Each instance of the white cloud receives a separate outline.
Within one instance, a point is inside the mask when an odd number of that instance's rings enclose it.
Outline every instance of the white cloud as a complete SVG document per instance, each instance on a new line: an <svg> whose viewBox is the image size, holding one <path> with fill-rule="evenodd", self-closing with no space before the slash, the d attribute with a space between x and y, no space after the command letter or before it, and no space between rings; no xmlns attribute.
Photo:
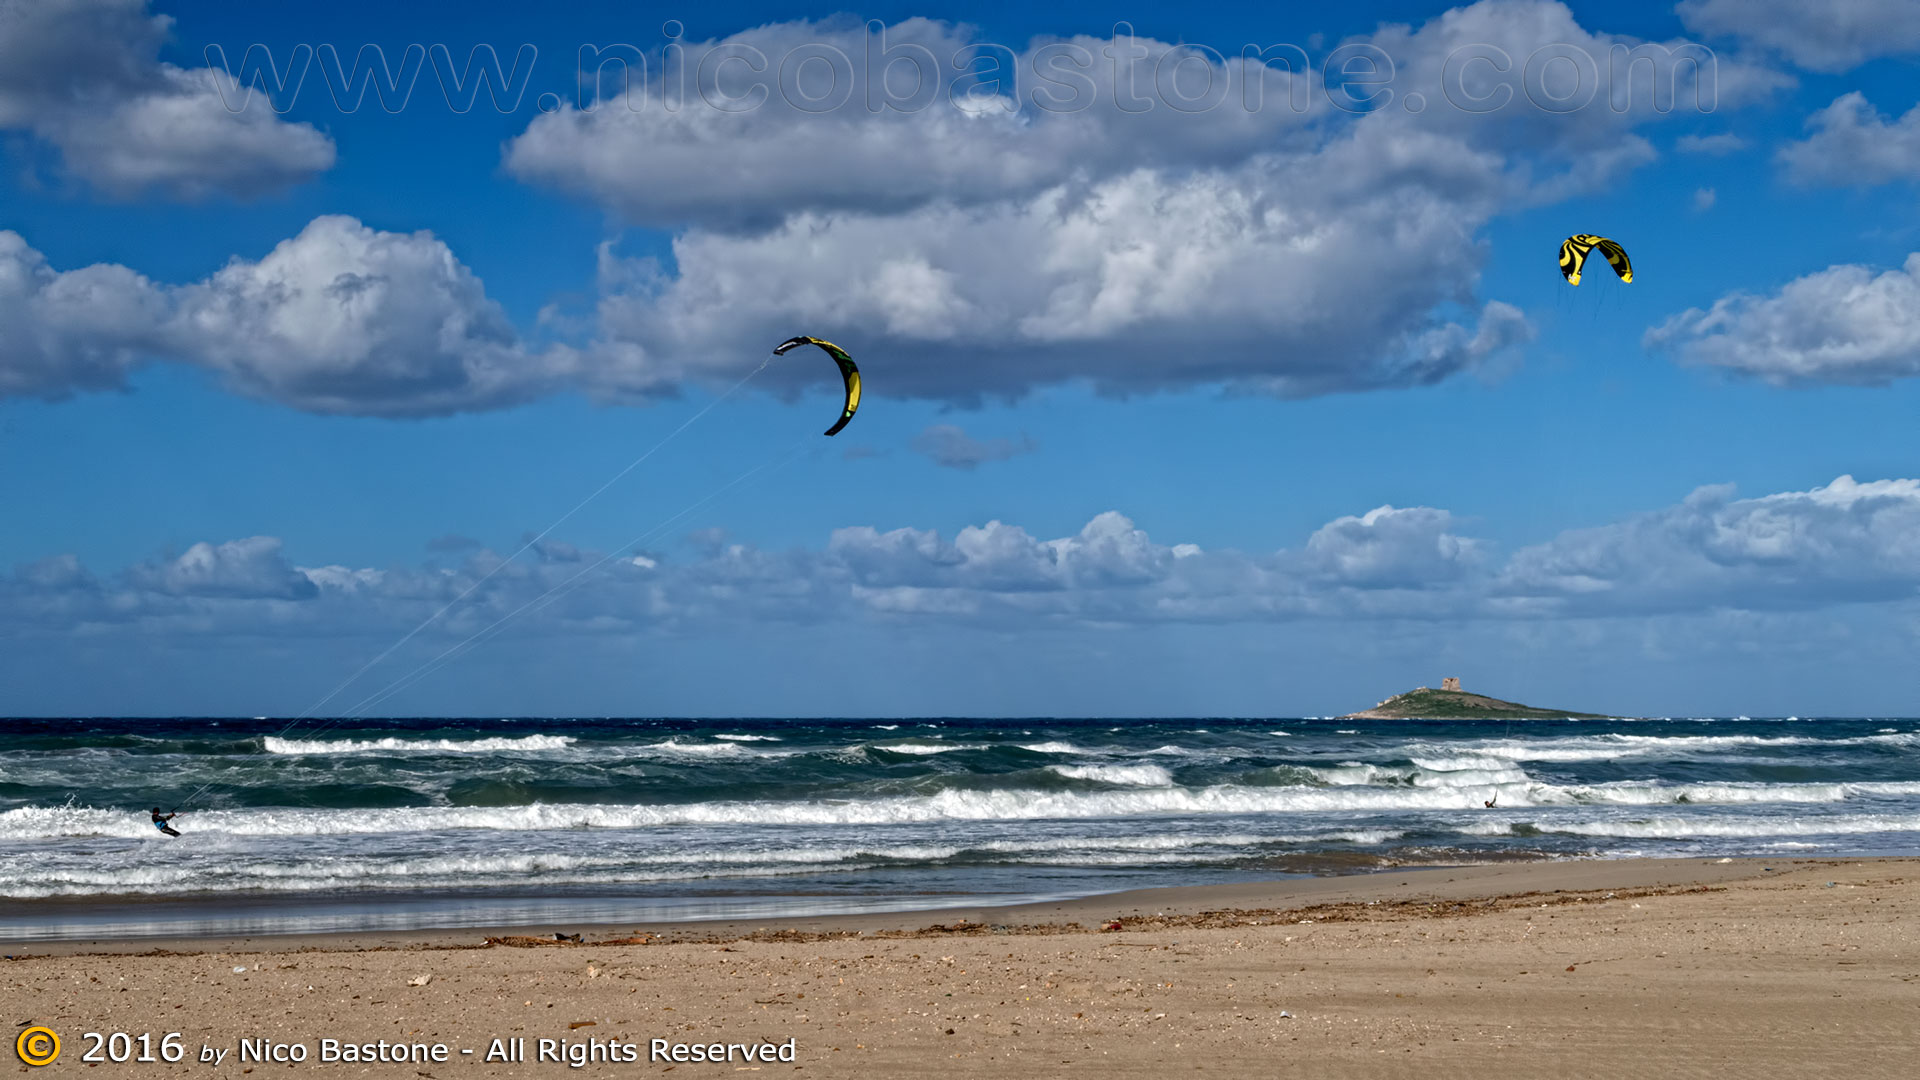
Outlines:
<svg viewBox="0 0 1920 1080"><path fill-rule="evenodd" d="M1516 552L1494 590L1517 598L1550 599L1554 608L1591 613L1701 610L1715 606L1754 610L1803 609L1842 603L1912 599L1920 588L1920 481L1905 479L1859 483L1844 475L1825 487L1736 501L1730 487L1702 488L1677 506L1614 525L1565 533L1551 542Z"/></svg>
<svg viewBox="0 0 1920 1080"><path fill-rule="evenodd" d="M562 384L567 355L531 353L473 273L430 233L382 233L348 217L321 217L258 261L236 260L201 283L172 287L155 285L122 266L104 265L57 273L17 234L0 231L0 314L9 330L0 340L0 395L49 396L121 385L127 371L144 359L165 358L213 369L240 391L312 412L399 416L439 414L518 403Z"/></svg>
<svg viewBox="0 0 1920 1080"><path fill-rule="evenodd" d="M1121 392L1212 382L1289 395L1431 383L1527 341L1533 331L1517 308L1488 301L1472 326L1441 316L1435 304L1468 301L1479 251L1453 209L1421 182L1448 166L1431 156L1389 187L1280 201L1289 183L1334 184L1344 169L1415 150L1354 144L1286 170L1257 166L1249 179L1200 174L1174 185L1152 172L1120 177L1071 200L1058 191L1028 204L972 212L927 208L907 222L858 216L795 222L762 237L696 232L675 242L680 275L667 282L610 258L597 339L583 347L530 348L459 259L431 233L383 233L348 217L320 217L258 260L237 259L201 283L159 287L120 266L57 273L15 234L0 234L0 304L15 318L0 351L0 393L49 395L116 385L140 358L168 358L217 370L238 390L313 412L407 417L497 407L569 387L608 397L667 392L685 380L743 374L796 325L840 341L859 357L880 353L886 394L972 400L1080 377ZM820 374L801 364L777 364L760 381L788 389ZM1397 260L1367 238L1396 227ZM1425 202L1430 212L1392 226L1409 206Z"/></svg>
<svg viewBox="0 0 1920 1080"><path fill-rule="evenodd" d="M1268 162L1231 175L1204 173L1177 180L1145 171L1103 182L1075 196L1056 191L1029 201L970 210L931 206L900 218L802 215L759 237L694 231L674 242L678 277L654 289L610 294L602 304L596 380L609 392L642 391L690 377L742 375L793 326L831 338L860 356L884 355L887 394L967 400L989 395L1016 396L1037 385L1083 378L1120 392L1213 382L1294 395L1434 382L1527 339L1532 332L1516 308L1490 302L1474 327L1462 326L1434 311L1443 302L1470 303L1480 255L1471 233L1484 208L1463 219L1459 188L1473 186L1476 161L1449 159L1449 144L1418 145L1389 139L1389 145L1345 144L1339 151L1284 165ZM1454 202L1426 181L1454 169ZM768 373L776 379L807 376L789 366ZM1480 186L1489 205L1496 184Z"/></svg>
<svg viewBox="0 0 1920 1080"><path fill-rule="evenodd" d="M667 226L698 224L729 229L771 227L792 213L850 211L892 215L938 201L960 206L1033 196L1072 179L1095 180L1143 167L1232 165L1286 140L1309 120L1288 106L1302 95L1286 72L1231 58L1221 65L1162 42L1138 40L1136 59L1093 37L1037 40L1016 57L977 41L971 28L915 17L877 32L841 21L779 23L686 47L681 65L663 72L659 53L649 58L644 87L637 73L585 111L571 107L537 118L508 148L505 165L520 178L584 194L635 222ZM1225 107L1186 113L1154 102L1156 69L1170 88L1184 56L1188 94L1210 85ZM1036 65L1086 82L1056 109L1035 106ZM1002 75L988 82L965 81L956 58L989 56ZM867 77L891 56L893 75L885 84ZM1083 70L1072 59L1048 60L1064 51L1093 62ZM1050 81L1043 91L1066 93L1066 85ZM1263 108L1245 109L1250 91Z"/></svg>
<svg viewBox="0 0 1920 1080"><path fill-rule="evenodd" d="M150 352L213 368L242 391L319 412L404 416L498 407L566 387L617 400L738 377L798 327L884 361L871 392L970 403L1076 379L1117 394L1200 384L1289 396L1430 384L1515 351L1533 332L1516 307L1477 296L1482 226L1503 210L1590 189L1652 154L1636 130L1699 83L1715 104L1754 99L1779 82L1765 70L1724 63L1703 73L1669 56L1571 114L1535 100L1569 91L1510 68L1507 87L1488 84L1489 65L1450 91L1446 60L1464 46L1496 47L1512 59L1568 47L1597 60L1646 43L1587 31L1557 2L1486 0L1414 27L1390 26L1351 45L1383 48L1396 66L1395 97L1366 114L1335 110L1312 85L1305 117L1287 107L1291 76L1259 74L1267 108L1249 113L1240 97L1198 114L1174 110L1163 95L1136 116L1129 86L1147 74L1096 63L1089 108L1008 115L940 100L919 112L869 111L865 99L816 117L779 103L739 116L701 106L628 112L620 102L539 118L509 154L509 165L547 181L597 193L625 213L694 222L674 239L673 272L602 251L602 297L591 327L545 319L572 343L534 351L524 344L470 272L433 236L375 232L348 218L320 218L259 261L239 260L201 284L170 288L119 286L103 307L126 320L120 331L30 326L36 345L11 347L3 392L48 393L115 384L129 365ZM865 48L867 29L788 23L737 36L776 57L807 38ZM1238 94L1257 69L1144 40L1137 48ZM921 20L888 30L894 41L953 49L971 42L967 31ZM180 187L167 153L108 141L146 181ZM165 27L129 3L84 8L152 36ZM778 364L759 380L780 393L815 378L802 364ZM152 42L117 53L122 81L147 79ZM1023 62L1066 44L1104 58L1105 41L1035 41ZM1448 100L1519 88L1484 113ZM235 124L276 123L258 109Z"/></svg>
<svg viewBox="0 0 1920 1080"><path fill-rule="evenodd" d="M114 624L163 624L189 634L321 635L402 633L472 589L428 635L446 641L502 632L523 637L701 632L741 624L910 621L1018 629L1050 625L1116 626L1179 623L1417 620L1529 623L1714 612L1796 612L1920 599L1920 479L1857 482L1844 476L1821 488L1738 500L1730 487L1703 488L1676 505L1600 527L1570 531L1501 559L1441 508L1383 508L1329 522L1297 547L1250 553L1160 542L1119 512L1100 513L1074 534L1047 540L1002 520L961 529L949 539L931 530L863 526L835 529L823 547L773 552L711 536L684 561L660 552L601 555L568 548L510 564L483 550L456 567L387 570L289 566L272 537L196 545L180 557L142 563L120 574L97 578L70 555L40 561L0 580L0 632L61 633Z"/></svg>
<svg viewBox="0 0 1920 1080"><path fill-rule="evenodd" d="M1877 273L1862 265L1839 265L1798 278L1769 297L1736 292L1716 301L1710 310L1688 309L1646 333L1645 345L1672 349L1689 362L1719 366L1781 384L1817 382L1882 385L1898 378L1920 375L1920 253L1915 253L1900 268Z"/></svg>
<svg viewBox="0 0 1920 1080"><path fill-rule="evenodd" d="M168 339L175 354L224 373L241 390L315 412L385 415L423 415L517 403L549 388L541 364L522 347L515 330L472 272L429 232L406 234L373 230L350 217L320 217L257 262L235 261L204 282L178 290Z"/></svg>
<svg viewBox="0 0 1920 1080"><path fill-rule="evenodd" d="M1002 437L983 440L974 438L958 425L936 424L924 429L913 441L913 449L943 467L971 470L982 464L1004 460L1036 449L1034 442L1025 436L1018 439Z"/></svg>
<svg viewBox="0 0 1920 1080"><path fill-rule="evenodd" d="M126 372L155 347L167 307L163 291L133 271L114 265L100 265L59 273L48 266L45 257L15 232L0 230L0 328L0 396L60 397L78 390L111 389L121 384Z"/></svg>
<svg viewBox="0 0 1920 1080"><path fill-rule="evenodd" d="M585 194L629 219L678 224L673 273L609 269L598 338L575 361L603 393L646 393L690 379L738 376L797 325L888 361L886 392L968 402L1075 379L1118 393L1208 382L1256 392L1301 395L1432 383L1527 341L1532 331L1516 308L1477 298L1481 226L1505 209L1568 196L1606 183L1654 153L1635 129L1671 113L1757 101L1786 80L1762 67L1719 61L1680 42L1650 43L1584 30L1561 3L1485 0L1418 26L1389 26L1349 44L1391 59L1394 95L1371 112L1337 110L1317 82L1300 82L1306 112L1294 112L1281 72L1254 81L1242 61L1204 62L1165 43L1141 40L1138 68L1116 65L1105 40L1036 38L1013 62L1018 71L1064 47L1089 56L1087 107L1057 113L1030 105L1031 81L1004 92L1019 110L956 109L939 93L919 112L868 109L856 62L849 105L814 116L775 93L746 114L723 113L697 101L669 112L655 88L637 109L618 99L537 119L508 151L507 166L526 179ZM693 50L758 48L774 68L802 42L826 43L863 62L870 30L797 22L760 28ZM1168 56L1229 92L1221 107L1187 114L1150 95L1148 65ZM940 57L973 40L968 30L919 20L887 31ZM1526 63L1546 48L1592 58L1591 79L1565 87ZM1513 62L1503 76L1489 63L1450 84L1449 56L1484 45ZM1240 93L1259 85L1265 107L1249 113ZM1612 77L1636 49L1653 62ZM1561 111L1551 99L1585 95L1586 107Z"/></svg>
<svg viewBox="0 0 1920 1080"><path fill-rule="evenodd" d="M1717 201L1717 191L1712 187L1703 187L1695 190L1692 199L1693 209L1697 212L1705 212L1712 209Z"/></svg>
<svg viewBox="0 0 1920 1080"><path fill-rule="evenodd" d="M306 575L290 566L281 554L281 540L272 537L258 536L215 545L205 542L197 543L175 559L143 564L128 571L128 581L138 588L169 596L185 596L209 598L302 600L318 595L318 586Z"/></svg>
<svg viewBox="0 0 1920 1080"><path fill-rule="evenodd" d="M1790 178L1800 183L1844 186L1877 184L1900 180L1920 180L1920 106L1916 106L1895 122L1877 112L1860 91L1849 92L1808 118L1807 125L1813 132L1806 140L1787 144L1777 153Z"/></svg>
<svg viewBox="0 0 1920 1080"><path fill-rule="evenodd" d="M1385 505L1358 517L1342 517L1320 528L1308 540L1304 549L1308 564L1331 580L1364 588L1430 588L1455 582L1480 567L1486 543L1452 533L1453 519L1447 511L1423 507L1400 509Z"/></svg>
<svg viewBox="0 0 1920 1080"><path fill-rule="evenodd" d="M1920 9L1907 0L1832 0L1816 5L1790 0L1683 0L1676 9L1686 27L1695 33L1733 38L1750 45L1780 53L1806 70L1841 72L1874 58L1920 53Z"/></svg>
<svg viewBox="0 0 1920 1080"><path fill-rule="evenodd" d="M332 167L336 156L332 141L309 124L286 122L265 108L229 112L216 86L212 69L185 69L157 60L171 19L148 14L146 0L0 0L0 127L29 132L59 148L67 171L109 194L126 197L150 190L185 199L220 193L248 196L284 188Z"/></svg>
<svg viewBox="0 0 1920 1080"><path fill-rule="evenodd" d="M1328 93L1318 72L1330 55L1269 52L1270 64L1251 63L1234 42L1223 52L1127 36L1036 37L1018 52L978 41L972 28L916 18L887 28L834 21L777 23L684 47L684 59L665 69L658 52L645 60L645 77L610 60L604 71L618 77L587 110L568 108L538 118L507 148L506 167L521 178L582 194L636 222L670 226L768 229L792 214L852 211L895 215L937 202L961 207L1034 197L1063 184L1095 182L1143 169L1182 172L1229 169L1270 154L1311 153L1359 125L1386 126L1444 134L1478 149L1558 151L1561 182L1600 184L1605 169L1644 159L1648 150L1627 132L1667 108L1693 109L1696 76L1683 42L1652 43L1582 29L1564 4L1536 0L1483 0L1414 27L1393 24L1345 44L1365 51L1353 64L1392 68L1392 89L1375 113L1352 103L1378 89L1368 84ZM1707 109L1750 101L1784 83L1772 72L1699 54L1709 64L1700 103ZM1587 65L1580 87L1549 78L1547 56L1524 68L1543 49L1577 52ZM1516 68L1501 74L1491 63L1459 78L1458 50L1495 50ZM1615 49L1637 50L1655 66L1618 79L1611 68ZM991 59L984 83L961 73L982 55ZM1593 107L1567 108L1555 99L1588 100ZM889 63L890 80L871 77Z"/></svg>

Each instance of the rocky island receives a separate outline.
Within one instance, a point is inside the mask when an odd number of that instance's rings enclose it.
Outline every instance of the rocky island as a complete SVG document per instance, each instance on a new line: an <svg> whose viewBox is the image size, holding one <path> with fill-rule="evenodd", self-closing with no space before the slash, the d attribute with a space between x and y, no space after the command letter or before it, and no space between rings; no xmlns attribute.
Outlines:
<svg viewBox="0 0 1920 1080"><path fill-rule="evenodd" d="M1608 715L1531 706L1460 690L1458 677L1447 677L1439 690L1422 687L1384 700L1373 708L1345 715L1341 719L1603 719Z"/></svg>

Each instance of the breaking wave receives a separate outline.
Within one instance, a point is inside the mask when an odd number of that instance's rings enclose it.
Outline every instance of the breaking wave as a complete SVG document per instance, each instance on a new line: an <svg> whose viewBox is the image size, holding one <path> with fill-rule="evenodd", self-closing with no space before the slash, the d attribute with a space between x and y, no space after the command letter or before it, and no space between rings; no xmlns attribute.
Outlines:
<svg viewBox="0 0 1920 1080"><path fill-rule="evenodd" d="M1048 767L1050 771L1067 778L1086 780L1122 786L1158 787L1171 786L1173 782L1172 774L1163 767L1152 765L1053 765Z"/></svg>
<svg viewBox="0 0 1920 1080"><path fill-rule="evenodd" d="M292 739L269 736L264 739L264 751L271 754L296 755L397 753L457 753L474 754L543 752L569 749L576 741L570 736L531 735L517 738L441 739L408 739L400 738L317 740Z"/></svg>

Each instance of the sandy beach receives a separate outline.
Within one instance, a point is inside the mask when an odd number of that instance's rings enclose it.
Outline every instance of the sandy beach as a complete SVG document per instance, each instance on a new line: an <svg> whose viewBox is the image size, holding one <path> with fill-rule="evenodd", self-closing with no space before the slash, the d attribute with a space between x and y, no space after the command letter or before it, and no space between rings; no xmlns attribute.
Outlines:
<svg viewBox="0 0 1920 1080"><path fill-rule="evenodd" d="M89 1067L83 1055L109 1056L83 1033L180 1034L181 1063L91 1063L108 1075L244 1075L263 1069L426 1077L564 1075L567 1053L602 1055L587 1070L714 1075L753 1071L835 1076L1163 1076L1220 1070L1294 1076L1691 1075L1732 1067L1745 1076L1898 1075L1920 1043L1920 859L1644 860L1531 863L1125 893L1055 904L745 924L567 927L196 941L77 942L12 946L4 968L13 1030L44 1024L64 1040L55 1072ZM652 1060L657 1038L668 1048L736 1044L733 1061ZM268 1040L303 1063L241 1062L241 1040ZM327 1040L405 1062L321 1061ZM792 1061L742 1060L742 1052L791 1041Z"/></svg>

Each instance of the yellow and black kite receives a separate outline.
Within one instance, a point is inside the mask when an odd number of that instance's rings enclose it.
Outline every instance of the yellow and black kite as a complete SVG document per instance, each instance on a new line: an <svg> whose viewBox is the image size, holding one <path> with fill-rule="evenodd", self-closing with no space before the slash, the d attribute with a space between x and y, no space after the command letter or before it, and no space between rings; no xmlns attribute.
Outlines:
<svg viewBox="0 0 1920 1080"><path fill-rule="evenodd" d="M859 407L861 395L861 378L858 368L847 352L832 343L811 336L796 336L778 345L773 351L775 355L781 355L798 346L808 344L816 346L828 354L838 365L845 384L845 401L842 414L837 422L823 434L833 436L843 429L850 421Z"/></svg>
<svg viewBox="0 0 1920 1080"><path fill-rule="evenodd" d="M1633 271L1627 254L1619 244L1609 238L1588 234L1577 234L1567 238L1560 247L1559 260L1560 269L1568 284L1578 287L1588 253L1597 248L1624 284L1633 281Z"/></svg>

